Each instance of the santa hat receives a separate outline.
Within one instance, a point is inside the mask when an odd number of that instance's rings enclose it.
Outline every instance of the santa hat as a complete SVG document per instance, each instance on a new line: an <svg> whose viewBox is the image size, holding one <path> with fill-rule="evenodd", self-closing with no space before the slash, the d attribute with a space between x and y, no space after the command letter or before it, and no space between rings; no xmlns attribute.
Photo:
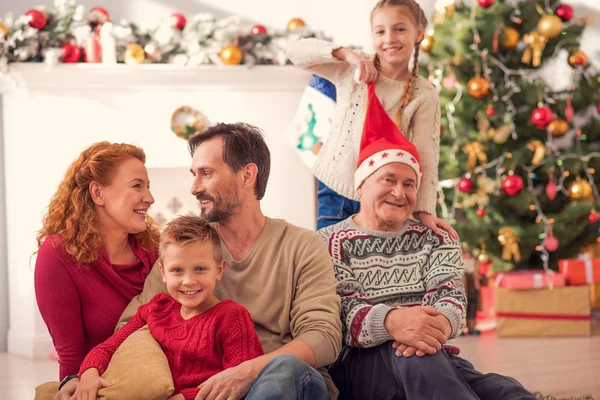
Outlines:
<svg viewBox="0 0 600 400"><path fill-rule="evenodd" d="M355 189L358 189L365 179L381 167L387 164L397 162L403 163L409 166L415 171L417 188L420 184L422 177L422 170L418 153L415 146L405 137L394 122L389 117L375 93L374 83L369 83L368 88L368 104L364 124L357 167L355 174Z"/></svg>

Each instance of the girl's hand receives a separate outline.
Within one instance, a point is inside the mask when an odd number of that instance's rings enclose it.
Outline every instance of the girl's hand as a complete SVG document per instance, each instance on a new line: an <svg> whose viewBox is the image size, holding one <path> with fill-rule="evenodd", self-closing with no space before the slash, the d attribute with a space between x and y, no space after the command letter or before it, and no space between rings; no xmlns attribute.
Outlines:
<svg viewBox="0 0 600 400"><path fill-rule="evenodd" d="M356 83L367 84L375 80L378 72L374 65L372 60L361 55L349 49L344 48L340 48L333 51L333 56L348 63L356 68L355 79Z"/></svg>
<svg viewBox="0 0 600 400"><path fill-rule="evenodd" d="M97 394L98 390L113 385L109 381L99 376L99 371L95 368L88 369L81 375L80 380L74 395L72 396L70 400L94 400L97 398Z"/></svg>
<svg viewBox="0 0 600 400"><path fill-rule="evenodd" d="M443 219L437 218L428 213L422 211L413 213L413 216L417 219L424 225L429 228L433 230L435 234L440 235L440 228L448 232L453 239L458 240L460 239L456 231L445 221Z"/></svg>

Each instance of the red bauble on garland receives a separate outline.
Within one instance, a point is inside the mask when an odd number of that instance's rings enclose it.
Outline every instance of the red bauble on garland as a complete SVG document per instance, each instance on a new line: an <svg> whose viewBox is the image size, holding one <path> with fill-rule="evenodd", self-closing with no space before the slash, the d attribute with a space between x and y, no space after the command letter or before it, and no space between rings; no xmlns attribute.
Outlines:
<svg viewBox="0 0 600 400"><path fill-rule="evenodd" d="M466 177L462 177L459 181L457 185L459 191L463 193L469 193L473 190L475 186L471 179L470 179Z"/></svg>
<svg viewBox="0 0 600 400"><path fill-rule="evenodd" d="M487 8L493 5L494 4L494 0L478 0L479 5L484 8Z"/></svg>
<svg viewBox="0 0 600 400"><path fill-rule="evenodd" d="M545 191L547 195L550 200L554 200L557 194L557 187L554 181L552 180L550 180L547 184L545 188Z"/></svg>
<svg viewBox="0 0 600 400"><path fill-rule="evenodd" d="M489 105L486 109L485 111L487 116L491 117L495 115L496 113L496 112L495 108L491 105Z"/></svg>
<svg viewBox="0 0 600 400"><path fill-rule="evenodd" d="M590 223L594 223L598 222L599 218L599 217L598 213L594 210L592 210L588 217Z"/></svg>
<svg viewBox="0 0 600 400"><path fill-rule="evenodd" d="M476 214L478 217L483 218L486 214L485 208L481 207L477 209Z"/></svg>
<svg viewBox="0 0 600 400"><path fill-rule="evenodd" d="M509 175L505 177L502 181L501 185L502 189L508 196L512 197L518 195L524 187L524 183L522 178L520 176L509 173Z"/></svg>
<svg viewBox="0 0 600 400"><path fill-rule="evenodd" d="M556 10L555 13L563 22L567 22L572 19L572 18L574 14L573 8L569 5L565 4L561 4Z"/></svg>
<svg viewBox="0 0 600 400"><path fill-rule="evenodd" d="M24 15L28 18L28 24L32 27L39 30L43 29L47 23L47 17L45 13L36 9L32 9L27 11Z"/></svg>
<svg viewBox="0 0 600 400"><path fill-rule="evenodd" d="M544 106L540 107L534 109L531 114L531 123L539 129L544 129L553 119L553 115L552 110L548 107Z"/></svg>
<svg viewBox="0 0 600 400"><path fill-rule="evenodd" d="M68 63L76 63L80 61L82 53L80 47L73 43L66 43L61 47L62 53L62 58L63 62Z"/></svg>
<svg viewBox="0 0 600 400"><path fill-rule="evenodd" d="M184 15L176 12L171 15L171 26L175 29L180 30L180 31L184 29L186 25L186 19Z"/></svg>
<svg viewBox="0 0 600 400"><path fill-rule="evenodd" d="M543 244L547 251L552 252L556 251L557 250L559 246L559 242L557 238L550 233L550 235L545 238Z"/></svg>
<svg viewBox="0 0 600 400"><path fill-rule="evenodd" d="M258 24L252 27L250 33L253 35L262 35L267 33L267 29L262 25Z"/></svg>

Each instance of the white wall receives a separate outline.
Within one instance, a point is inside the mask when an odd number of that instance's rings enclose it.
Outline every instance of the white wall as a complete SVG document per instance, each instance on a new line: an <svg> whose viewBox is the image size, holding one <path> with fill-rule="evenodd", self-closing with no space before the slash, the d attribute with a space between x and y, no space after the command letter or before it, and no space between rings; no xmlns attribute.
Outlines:
<svg viewBox="0 0 600 400"><path fill-rule="evenodd" d="M3 126L1 118L3 112L2 108L3 102L0 96L0 352L6 351L7 345L7 336L9 316L8 309L8 268L6 250L6 236L5 195L4 173L3 140Z"/></svg>

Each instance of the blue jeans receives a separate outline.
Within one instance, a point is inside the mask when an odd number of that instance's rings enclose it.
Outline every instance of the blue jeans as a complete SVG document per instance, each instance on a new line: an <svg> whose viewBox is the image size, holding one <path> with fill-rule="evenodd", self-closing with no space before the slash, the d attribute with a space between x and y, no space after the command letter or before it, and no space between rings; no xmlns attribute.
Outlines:
<svg viewBox="0 0 600 400"><path fill-rule="evenodd" d="M359 212L360 207L360 203L347 198L340 195L320 181L318 181L318 187L317 198L318 202L317 225L317 230L339 222Z"/></svg>
<svg viewBox="0 0 600 400"><path fill-rule="evenodd" d="M250 390L245 400L321 400L330 399L330 394L323 377L317 370L309 366L295 356L288 354L284 354L275 357L266 365L254 381Z"/></svg>

